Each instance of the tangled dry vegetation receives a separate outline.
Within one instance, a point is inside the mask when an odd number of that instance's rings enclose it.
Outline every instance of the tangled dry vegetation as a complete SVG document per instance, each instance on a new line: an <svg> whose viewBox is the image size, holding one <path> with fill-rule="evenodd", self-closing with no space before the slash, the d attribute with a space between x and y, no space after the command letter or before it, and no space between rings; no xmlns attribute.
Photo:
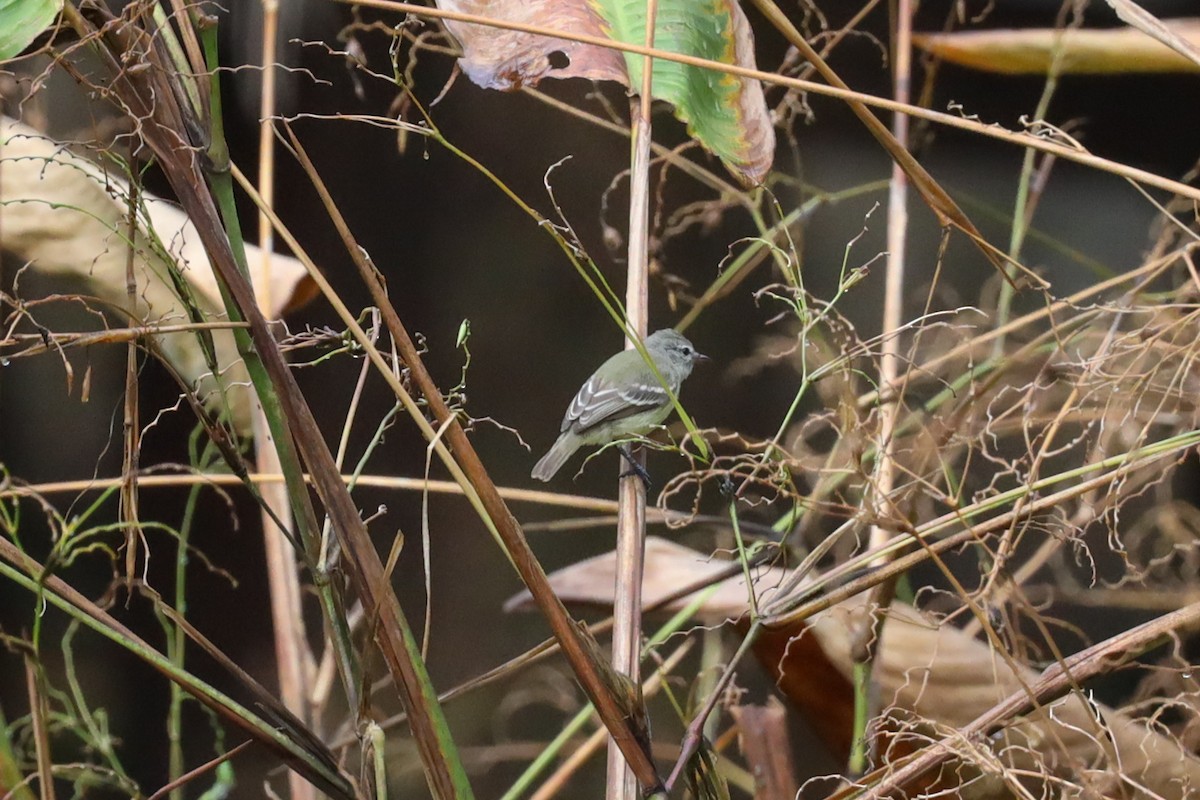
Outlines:
<svg viewBox="0 0 1200 800"><path fill-rule="evenodd" d="M276 227L297 257L277 262L273 282L238 270L243 244L231 220L233 188L206 76L203 18L179 2L170 27L145 14L67 3L64 19L75 35L38 41L54 59L12 65L11 108L33 122L51 90L42 81L60 68L117 104L119 135L102 167L13 119L0 128L0 240L6 252L0 360L57 359L71 392L88 390L76 354L92 347L127 347L125 394L108 444L123 452L119 473L80 482L35 483L9 471L0 490L0 582L13 601L0 611L5 681L26 691L0 694L0 797L25 800L73 785L144 798L155 768L133 762L76 675L75 638L84 627L158 671L170 700L168 785L175 797L230 793L247 742L288 773L291 797L380 797L426 785L435 797L469 797L490 763L512 759L524 770L502 796L600 795L580 766L613 734L645 789L699 797L1186 798L1200 796L1200 682L1194 638L1200 622L1200 516L1195 484L1200 392L1196 193L1189 175L1160 211L1142 262L1064 294L1051 274L987 251L999 270L964 294L943 246L966 228L921 172L908 177L947 225L930 286L886 293L906 314L867 333L847 308L900 263L847 241L845 264L827 297L812 288L801 240L811 203L838 208L836 193L801 185L777 165L764 190L743 191L692 146L654 150L658 185L692 180L712 198L653 214L655 257L688 240L714 238L731 219L747 226L713 284L701 293L669 262L656 264L652 289L703 331L705 312L734 291L754 294L767 319L729 373L740 381L765 370L791 399L783 416L765 422L701 430L704 446L679 424L656 440L678 468L646 515L685 542L648 538L644 606L677 613L644 639L645 685L609 671L601 645L608 621L583 629L559 601L611 608L618 569L612 553L567 567L546 580L509 502L573 508L581 525L611 523L611 501L496 486L474 447L463 385L439 390L376 273L287 120L272 129L327 205L319 226L338 231L371 297L372 309L346 310L286 228ZM381 486L427 513L428 492L458 493L500 545L496 570L512 564L530 591L509 607L538 609L555 638L501 666L472 664L483 675L442 700L463 704L499 677L524 691L527 665L554 656L583 690L568 689L575 722L509 757L501 741L479 741L471 758L442 713L418 639L390 584L396 561L424 545L363 519L347 487ZM188 620L209 598L187 589L189 558L218 574L230 561L191 544L192 515L207 491L249 496L263 515L276 623L321 609L321 625L275 625L278 692L266 690ZM336 124L379 124L480 167L442 134L413 76L417 59L452 55L457 43L433 22L373 23L357 17L327 57L362 81L394 87L399 118L342 116ZM344 424L378 426L365 454L325 441L281 353L306 364L361 356L363 366ZM140 364L160 358L199 425L186 467L144 463L139 442L164 411L138 408ZM1002 131L956 115L960 128L1021 144L1037 154L1012 180L1026 188L1014 225L1027 227L1056 158L1073 158L1135 181L1146 177L1121 164L1095 162L1061 131ZM390 425L406 424L429 440L428 456L451 480L381 474L366 460ZM587 281L605 280L555 199L528 203L487 173L532 218L529 236L550 235ZM321 291L345 329L283 335L267 323L294 297ZM799 126L813 111L800 87L767 87L784 146L803 158ZM135 154L160 168L183 213L150 195L121 169ZM139 499L167 485L191 492L179 519L146 519ZM41 321L54 304L82 305L96 322L94 331L57 330ZM70 272L84 289L35 298L23 290L26 275ZM839 766L832 771L789 743L795 719L803 719ZM148 581L147 549L178 549L172 587ZM396 403L378 414L358 405L367 380L386 386ZM371 37L386 38L393 63L374 72L359 58ZM807 81L814 69L792 49L773 77ZM217 663L222 679L210 684L190 665L197 654ZM183 707L194 699L208 711L204 727L185 727ZM627 175L594 189L603 216ZM70 618L64 634L43 635L44 614ZM272 431L280 460L249 450ZM582 115L603 134L612 105ZM284 474L291 489L274 496L265 472ZM850 28L811 37L834 50ZM100 63L103 80L79 65L83 48ZM263 403L262 418L244 402L250 385ZM134 598L150 608L151 623L128 610ZM825 20L812 9L803 22L818 32ZM531 209L545 204L560 212L552 222ZM621 302L593 284L600 305Z"/></svg>

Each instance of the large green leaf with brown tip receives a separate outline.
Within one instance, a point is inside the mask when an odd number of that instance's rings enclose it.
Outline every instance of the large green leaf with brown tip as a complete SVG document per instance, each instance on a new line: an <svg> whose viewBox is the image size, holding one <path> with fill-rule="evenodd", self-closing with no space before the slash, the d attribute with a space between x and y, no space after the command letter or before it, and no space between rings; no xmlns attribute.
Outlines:
<svg viewBox="0 0 1200 800"><path fill-rule="evenodd" d="M747 184L759 184L770 170L776 140L759 81L661 59L654 61L652 96L671 103L693 137L725 163L732 173ZM447 25L463 46L462 70L476 83L487 88L513 89L549 78L583 77L595 80L617 80L637 93L642 85L643 56L544 35L447 20ZM536 26L548 30L588 35L640 46L646 43L646 3L642 0L439 0L440 7L488 18ZM654 48L755 69L754 43L749 23L736 0L659 0L655 22Z"/></svg>
<svg viewBox="0 0 1200 800"><path fill-rule="evenodd" d="M673 104L677 117L687 124L689 133L735 171L758 183L770 168L774 139L760 83L728 74L657 58L653 63L652 95ZM656 9L653 46L657 49L753 68L755 64L751 28L736 0L661 0ZM604 33L614 40L638 45L646 43L647 5L643 0L591 0L591 4L604 20ZM639 54L623 53L630 84L636 92L642 86L645 58Z"/></svg>

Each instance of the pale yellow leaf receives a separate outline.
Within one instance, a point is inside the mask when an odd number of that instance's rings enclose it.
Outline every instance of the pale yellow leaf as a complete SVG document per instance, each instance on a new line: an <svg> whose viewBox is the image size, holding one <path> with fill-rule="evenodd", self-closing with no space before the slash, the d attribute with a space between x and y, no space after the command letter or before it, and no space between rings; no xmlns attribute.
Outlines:
<svg viewBox="0 0 1200 800"><path fill-rule="evenodd" d="M771 168L775 146L774 129L760 82L659 59L654 63L653 97L669 101L698 141L721 158L734 175L747 184L760 184ZM544 78L581 78L617 81L633 92L640 91L642 57L606 47L480 24L449 20L445 23L464 48L458 64L473 82L486 88L508 90L535 85ZM639 45L645 44L645 5L639 0L437 0L443 9L536 27L551 33L562 32ZM756 69L753 31L737 0L709 0L701 5L691 0L662 0L657 7L655 45L660 49Z"/></svg>
<svg viewBox="0 0 1200 800"><path fill-rule="evenodd" d="M126 283L129 185L124 178L72 153L63 145L10 118L0 116L0 247L31 269L48 274L73 277L86 283L86 292L124 310L137 325L182 324L190 321L169 277L168 262L180 267L206 320L219 321L226 319L216 280L195 228L177 206L147 193L140 193L144 208L134 243L135 302L131 305ZM308 274L296 258L272 255L269 278L264 272L259 248L246 246L256 292L273 300L267 316L278 317L296 298L310 294ZM176 370L215 411L219 402L218 384L193 333L173 332L154 336L157 345ZM230 331L217 329L213 334L219 369L231 403L230 420L241 433L250 432L252 399L247 376ZM129 317L115 324L130 324Z"/></svg>
<svg viewBox="0 0 1200 800"><path fill-rule="evenodd" d="M1195 38L1181 34L1179 28L1181 24L1186 28L1188 21L1177 21L1170 23L1162 21L1131 0L1106 0L1122 21L1160 42L1191 61L1196 67L1200 67L1200 50L1197 46Z"/></svg>
<svg viewBox="0 0 1200 800"><path fill-rule="evenodd" d="M1106 74L1192 72L1200 70L1200 64L1177 51L1133 28L1069 30L1049 29L996 30L914 35L914 44L948 62L984 71L1008 74L1043 74L1048 71L1057 52L1061 52L1060 70L1064 74ZM1181 42L1200 42L1200 20L1174 20L1166 28Z"/></svg>

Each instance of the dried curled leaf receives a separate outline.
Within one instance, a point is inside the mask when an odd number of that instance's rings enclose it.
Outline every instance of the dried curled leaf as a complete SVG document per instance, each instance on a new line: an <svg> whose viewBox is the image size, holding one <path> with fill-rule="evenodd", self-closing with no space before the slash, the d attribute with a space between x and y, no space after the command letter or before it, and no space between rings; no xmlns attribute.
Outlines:
<svg viewBox="0 0 1200 800"><path fill-rule="evenodd" d="M954 732L1009 696L1036 681L1037 672L1022 664L1014 671L1005 659L985 642L927 616L911 606L895 602L888 612L872 673L890 720L891 738L884 758L902 759L904 754L941 738L947 746L961 748L960 760L941 777L955 787L969 779L976 796L1011 796L992 793L997 768L1016 768L1028 775L1070 776L1097 789L1123 775L1133 778L1156 796L1182 800L1200 791L1200 760L1173 738L1124 713L1069 695L1008 724L984 749L981 743L956 741ZM814 723L816 731L836 750L849 748L853 710L851 634L868 611L865 595L842 602L794 629L767 629L755 645L760 662L773 674L779 687ZM647 537L643 602L649 605L724 569L726 563L657 537ZM611 607L616 561L611 552L565 568L550 576L552 588L564 601ZM744 578L739 575L722 581L699 613L705 621L745 618L749 609ZM755 569L754 580L760 603L766 603L788 573L773 567ZM672 611L684 607L691 598L671 602ZM520 596L509 601L509 607L520 604Z"/></svg>
<svg viewBox="0 0 1200 800"><path fill-rule="evenodd" d="M188 305L192 303L206 322L226 320L224 308L210 264L192 224L174 204L140 191L139 223L133 246L136 302L131 306L127 283L129 187L123 177L109 173L24 124L7 117L0 119L0 246L38 272L72 277L85 282L89 293L126 312L141 325L189 323ZM271 298L270 316L276 316L311 297L311 283L302 264L292 257L273 255L268 276L257 248L246 246L257 295ZM174 368L214 410L221 410L221 392L196 335L186 331L155 334L155 343ZM251 428L252 391L230 330L214 330L212 338L232 424L243 434ZM180 300L170 270L182 275L192 297L188 304Z"/></svg>
<svg viewBox="0 0 1200 800"><path fill-rule="evenodd" d="M770 170L775 146L774 132L760 82L658 59L654 62L653 97L670 102L693 136L724 162L733 174L749 184L759 184ZM459 64L472 81L483 87L506 90L535 85L543 78L582 78L617 81L635 92L641 87L642 56L552 37L448 20L446 24L465 50ZM645 3L640 0L438 0L441 8L559 31L594 36L637 45L645 44ZM661 0L657 10L654 45L658 49L710 59L755 69L754 43L750 25L736 0Z"/></svg>
<svg viewBox="0 0 1200 800"><path fill-rule="evenodd" d="M712 558L657 536L647 536L645 544L645 578L642 594L643 605L654 606L684 587L707 583L728 570L729 562ZM576 563L553 573L550 577L555 593L566 603L611 607L614 576L614 554L609 552ZM738 575L717 583L715 592L708 596L698 615L707 622L718 623L726 619L737 619L748 611L748 597L744 579L739 571ZM778 585L783 575L779 570L755 571L758 578L756 589L761 602L771 597L772 587ZM505 611L528 610L534 608L529 592L525 590L507 600ZM694 594L675 601L670 607L676 611L694 599Z"/></svg>
<svg viewBox="0 0 1200 800"><path fill-rule="evenodd" d="M941 624L908 605L894 602L887 614L873 675L900 731L897 739L908 739L911 747L927 744L931 730L942 736L967 724L1004 699L1037 681L1038 672L1020 663L1015 670L992 647L953 626ZM991 744L1007 766L1033 775L1068 776L1104 793L1115 790L1123 775L1132 777L1159 797L1184 800L1200 789L1200 759L1182 749L1178 741L1121 712L1071 693L1005 726ZM809 629L827 657L847 679L852 673L849 634L868 611L862 597L840 604L813 621ZM780 665L785 671L803 669L803 665L791 661ZM1073 773L1078 765L1097 765L1081 773ZM975 760L967 750L965 761Z"/></svg>

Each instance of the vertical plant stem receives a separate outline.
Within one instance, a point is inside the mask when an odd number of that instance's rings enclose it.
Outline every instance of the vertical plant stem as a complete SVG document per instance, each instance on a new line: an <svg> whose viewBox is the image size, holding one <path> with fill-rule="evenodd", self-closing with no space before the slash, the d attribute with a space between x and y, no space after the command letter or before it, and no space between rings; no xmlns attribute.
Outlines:
<svg viewBox="0 0 1200 800"><path fill-rule="evenodd" d="M884 308L882 319L881 385L893 385L899 377L901 366L899 330L903 321L903 290L908 217L907 206L908 183L906 173L894 162L889 189L887 220L887 251ZM898 410L902 398L900 392L879 405L880 427L880 455L877 466L874 494L874 514L881 516L887 513L887 499L895 485L894 435ZM911 66L911 13L910 0L897 0L894 51L894 100L905 103L909 101ZM903 147L908 147L908 116L896 113L893 120L893 134ZM871 527L870 544L876 547L891 536L887 531L876 525Z"/></svg>
<svg viewBox="0 0 1200 800"><path fill-rule="evenodd" d="M662 784L646 749L642 746L620 701L597 669L596 660L578 628L550 586L545 573L461 425L455 420L445 429L445 444L437 444L439 455L489 529L498 539L548 622L582 688L597 708L606 726L620 737L621 747L644 785L656 787ZM295 154L314 185L382 317L399 356L409 370L412 382L427 403L426 407L440 426L455 415L425 367L419 350L395 310L373 265L355 240L344 219L299 142L289 130L289 140ZM428 441L434 441L436 433L406 388L398 379L314 266L306 260L312 276L381 373ZM289 243L301 255L303 251L289 234ZM410 726L420 721L412 719L414 706L409 704ZM258 196L251 185L241 182L254 197ZM436 693L429 692L429 704L436 703ZM394 610L398 623L403 622L397 605ZM286 232L277 219L272 219L278 230ZM362 543L364 553L371 546L369 540ZM431 713L440 712L438 706L430 705ZM339 475L337 487L344 488ZM409 630L405 627L406 647ZM350 541L344 534L339 540ZM378 574L383 577L382 563Z"/></svg>
<svg viewBox="0 0 1200 800"><path fill-rule="evenodd" d="M867 771L868 753L866 734L868 719L868 704L866 700L869 694L870 678L870 671L868 662L858 662L853 665L854 708L853 733L847 772L849 776L861 776Z"/></svg>
<svg viewBox="0 0 1200 800"><path fill-rule="evenodd" d="M374 788L374 800L387 800L388 794L386 760L386 738L383 729L374 722L369 723L366 737L369 747Z"/></svg>
<svg viewBox="0 0 1200 800"><path fill-rule="evenodd" d="M336 649L329 640L322 654L320 663L311 665L308 674L307 701L314 716L319 716L328 705L336 671ZM335 465L340 474L344 466L353 423L356 418L367 378L371 370L370 360L364 359L345 417L345 421L335 457ZM329 575L332 536L332 518L326 514L322 527L318 561L316 571L320 575ZM372 345L377 343L380 327L378 310L372 314L372 324L369 332ZM359 474L364 470L368 455L364 452L347 488L352 492ZM382 424L373 441L379 441L383 432ZM349 627L353 629L355 622L348 616Z"/></svg>
<svg viewBox="0 0 1200 800"><path fill-rule="evenodd" d="M614 591L614 625L611 663L617 672L628 676L632 686L640 682L640 653L646 488L637 474L628 474L619 480L617 541L616 545L617 575ZM631 163L626 302L626 349L635 349L634 339L644 339L647 332L648 310L648 251L650 146L652 137L651 118L653 59L647 56L643 60L642 83L639 96L631 99ZM615 741L609 740L606 791L607 800L633 800L639 796L637 782ZM657 0L646 0L646 46L653 47ZM644 467L644 453L638 452L635 457Z"/></svg>
<svg viewBox="0 0 1200 800"><path fill-rule="evenodd" d="M337 471L316 419L301 392L268 323L259 310L248 278L232 189L232 166L221 130L220 91L212 92L207 158L199 158L178 146L204 123L178 106L175 82L186 77L163 67L157 49L138 49L144 31L93 5L94 15L85 16L71 3L63 4L62 19L83 38L100 42L94 50L112 76L111 90L127 112L138 120L140 137L155 154L181 205L191 218L217 277L230 316L248 322L248 329L236 329L235 339L271 425L288 476L289 492L300 526L306 555L314 556L320 544L315 512L300 466L300 458L308 468L317 496L333 519L343 546L342 572L374 621L372 636L406 707L413 736L432 797L465 800L474 795L407 622L362 519ZM362 683L356 653L349 643L340 583L328 581L317 589L335 640L346 644L339 656L350 708L359 708L356 695ZM218 82L216 26L206 23L201 29L210 81ZM639 764L650 783L658 782L647 757ZM606 721L618 730L624 721L610 708ZM125 65L143 53L150 70ZM104 24L104 36L97 36L96 17ZM434 410L450 413L432 402Z"/></svg>
<svg viewBox="0 0 1200 800"><path fill-rule="evenodd" d="M315 510L300 466L302 456L313 474L323 470L334 471L328 451L315 427L315 421L301 395L266 329L266 324L248 282L249 272L232 188L231 163L225 138L219 87L214 86L212 93L210 160L214 166L209 175L212 195L225 228L234 274L221 274L220 289L230 318L249 319L251 332L235 331L235 336L269 428L272 443L284 475L288 502L303 544L301 555L312 569L320 542ZM340 590L323 575L314 573L313 578L349 708L358 708L361 675L358 656L351 639ZM336 505L355 535L367 535L339 478L336 484L313 479L327 513L335 513L330 505ZM216 29L202 31L206 56L214 77L217 64ZM308 429L305 434L294 436L292 426Z"/></svg>
<svg viewBox="0 0 1200 800"><path fill-rule="evenodd" d="M34 742L41 800L55 800L56 796L53 782L52 763L47 726L48 711L40 668L33 654L26 653L25 662L27 689L30 711L31 724Z"/></svg>
<svg viewBox="0 0 1200 800"><path fill-rule="evenodd" d="M182 618L187 616L187 568L189 561L188 546L195 515L196 506L203 487L197 484L189 490L178 532L175 568L174 603L175 612ZM187 695L182 687L172 681L170 685L170 702L167 719L167 731L169 746L169 782L174 783L184 776L184 760L182 736L182 708ZM171 629L166 643L168 657L180 672L184 671L186 658L186 633L182 626L176 625ZM170 790L171 800L184 800L183 784Z"/></svg>
<svg viewBox="0 0 1200 800"><path fill-rule="evenodd" d="M1019 260L1025 237L1031 224L1037 198L1031 192L1038 151L1026 147L1022 165L1013 216L1008 255L1014 261ZM1043 90L1033 114L1033 120L1043 120L1048 112L1050 103L1057 88L1066 50L1062 45L1067 26L1066 14L1072 7L1078 12L1079 5L1078 0L1065 0L1057 21L1051 62ZM1015 293L1013 281L1006 281L1001 284L997 303L996 322L997 327L1002 327L1010 320L1012 303ZM998 357L1004 352L1005 336L998 336L993 345L993 356ZM1009 263L1006 268L1010 277L1016 277L1016 268ZM1078 27L1082 21L1082 15L1077 13L1071 27Z"/></svg>
<svg viewBox="0 0 1200 800"><path fill-rule="evenodd" d="M530 796L530 800L548 800L563 789L571 776L577 773L585 762L603 746L605 729L600 727L562 761L553 774ZM644 683L642 690L644 696L651 697L658 693L666 680L681 662L693 649L693 639L685 641L660 664ZM580 711L551 745L558 743L565 744L584 724L595 718L594 706L590 706ZM500 800L514 800L519 796L511 791Z"/></svg>
<svg viewBox="0 0 1200 800"><path fill-rule="evenodd" d="M567 744L586 722L596 717L595 705L590 705L577 714L501 798L501 800L518 800L542 771L554 759L560 757ZM532 796L530 800L546 800L558 792L590 756L599 750L605 737L605 729L601 726L597 731L571 753ZM702 605L716 593L716 587L711 586L697 594L688 604L652 634L640 653L642 657L649 657L654 649L663 645L673 635L681 631L688 622L692 621ZM693 640L688 639L662 662L642 687L643 696L650 697L658 692L665 678L670 675L682 660L693 648Z"/></svg>
<svg viewBox="0 0 1200 800"><path fill-rule="evenodd" d="M138 399L138 343L136 339L128 342L123 411L123 445L122 484L120 494L120 518L125 526L125 580L127 590L131 592L137 569L137 556L140 533L139 527L137 474L139 466L140 434ZM132 145L130 151L130 179L127 212L127 242L136 242L137 226L138 180ZM135 267L135 247L131 244L126 247L126 285L127 301L131 310L139 307L138 289Z"/></svg>
<svg viewBox="0 0 1200 800"><path fill-rule="evenodd" d="M273 121L276 108L276 69L278 12L279 0L262 0L263 25L262 40L262 82L260 104L259 139L259 191L266 208L274 208L274 183L273 178L275 155ZM262 254L264 277L260 299L260 307L271 307L270 255L273 249L273 228L267 211L260 209L258 216L258 239Z"/></svg>
<svg viewBox="0 0 1200 800"><path fill-rule="evenodd" d="M894 161L890 183L887 216L887 251L884 304L881 331L880 386L896 385L901 373L900 330L903 323L903 297L908 217L907 207L908 187L907 173ZM856 661L855 724L854 736L855 752L848 767L851 775L862 774L867 768L873 749L868 727L878 711L871 679L871 665L886 609L894 593L894 580L875 587L868 605L872 612L864 616L852 636L851 652ZM878 408L879 426L878 454L869 499L871 516L876 519L886 519L894 513L891 497L896 481L895 449L897 420L904 393L902 386L893 396L881 401ZM908 104L911 92L911 0L896 0L893 45L894 100ZM903 113L893 117L892 134L901 147L908 148L909 119ZM884 527L874 523L869 532L869 547L878 548L890 539L890 532ZM872 565L881 566L888 559L880 557Z"/></svg>
<svg viewBox="0 0 1200 800"><path fill-rule="evenodd" d="M308 699L309 665L298 569L291 547L275 520L282 520L289 528L294 522L285 484L273 484L262 488L263 510L260 514L270 599L276 667L280 698L285 706L307 724L312 722ZM278 0L262 0L262 77L259 140L259 192L266 207L273 208L275 138L273 134L273 118L275 114L278 9ZM261 291L256 294L260 309L268 316L274 307L274 299L271 295L271 258L273 250L273 227L265 211L259 211L258 238L262 262ZM257 470L267 475L282 471L279 455L271 440L269 426L260 406L256 405L253 416ZM315 800L314 786L292 771L288 776L291 800Z"/></svg>
<svg viewBox="0 0 1200 800"><path fill-rule="evenodd" d="M267 361L278 371L275 377L282 382L294 383L269 334L248 280L249 273L229 169L231 165L224 135L223 113L218 85L211 90L211 138L208 155L211 196L224 227L223 235L236 277L219 272L222 299L231 320L251 322L251 331L237 329L234 334L269 428L270 440L277 453L286 482L288 502L309 564L314 564L319 538L316 516L301 467L300 459L304 450L284 419L290 413L299 413L307 424L312 415L305 404L293 402L288 385L277 391ZM349 707L358 708L359 665L345 619L342 599L332 585L315 575L317 594L330 630ZM215 27L201 32L207 63L215 82L218 63ZM329 455L318 448L307 455L316 458ZM351 505L348 497L339 496L336 502Z"/></svg>

